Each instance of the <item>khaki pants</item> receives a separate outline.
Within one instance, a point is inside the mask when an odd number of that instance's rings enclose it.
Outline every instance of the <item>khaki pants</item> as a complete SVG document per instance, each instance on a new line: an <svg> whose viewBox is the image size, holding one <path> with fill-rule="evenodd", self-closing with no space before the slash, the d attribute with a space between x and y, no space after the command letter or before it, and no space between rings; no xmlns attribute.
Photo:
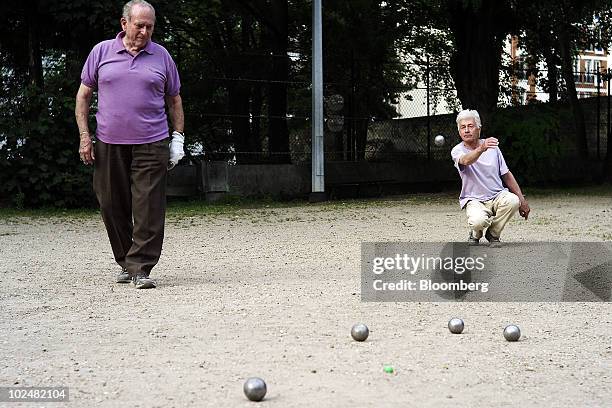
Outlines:
<svg viewBox="0 0 612 408"><path fill-rule="evenodd" d="M483 202L476 200L471 200L465 205L468 225L473 232L474 238L482 238L484 230L488 228L489 234L494 237L499 238L506 224L517 212L520 204L519 199L516 195L508 191L503 191L495 198L491 200Z"/></svg>
<svg viewBox="0 0 612 408"><path fill-rule="evenodd" d="M94 177L93 184L116 262L128 271L131 276L141 275L148 276L160 258L164 234L166 203L166 180L169 155L168 138L154 143L135 145L127 145L107 144L97 140L95 147Z"/></svg>

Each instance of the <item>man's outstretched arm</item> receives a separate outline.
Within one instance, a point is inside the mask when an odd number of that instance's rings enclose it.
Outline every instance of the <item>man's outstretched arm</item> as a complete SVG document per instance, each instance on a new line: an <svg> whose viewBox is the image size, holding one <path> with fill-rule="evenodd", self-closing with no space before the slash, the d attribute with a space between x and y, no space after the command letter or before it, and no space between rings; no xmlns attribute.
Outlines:
<svg viewBox="0 0 612 408"><path fill-rule="evenodd" d="M459 164L466 166L468 166L476 162L483 153L490 148L494 148L498 146L499 142L496 138L491 137L484 140L485 141L472 151L461 156L459 160Z"/></svg>

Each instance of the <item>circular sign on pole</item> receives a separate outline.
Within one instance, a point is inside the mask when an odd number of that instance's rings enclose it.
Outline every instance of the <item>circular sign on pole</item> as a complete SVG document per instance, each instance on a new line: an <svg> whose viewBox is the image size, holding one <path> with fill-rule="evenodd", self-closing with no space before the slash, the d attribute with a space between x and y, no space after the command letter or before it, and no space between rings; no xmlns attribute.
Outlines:
<svg viewBox="0 0 612 408"><path fill-rule="evenodd" d="M342 116L333 115L328 117L326 121L328 129L333 132L338 132L343 130L344 124L344 117Z"/></svg>
<svg viewBox="0 0 612 408"><path fill-rule="evenodd" d="M342 95L338 94L333 94L326 98L326 101L327 109L332 112L336 112L342 110L344 105L344 99Z"/></svg>

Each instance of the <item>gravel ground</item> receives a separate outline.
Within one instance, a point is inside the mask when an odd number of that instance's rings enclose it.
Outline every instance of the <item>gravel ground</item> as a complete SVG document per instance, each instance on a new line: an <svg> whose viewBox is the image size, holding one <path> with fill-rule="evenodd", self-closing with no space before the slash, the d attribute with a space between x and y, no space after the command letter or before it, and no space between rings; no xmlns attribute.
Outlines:
<svg viewBox="0 0 612 408"><path fill-rule="evenodd" d="M0 386L70 386L70 406L182 407L195 406L248 407L258 405L245 399L241 386L248 376L264 377L269 388L263 407L313 406L317 407L454 406L486 407L519 406L605 406L610 403L612 347L612 306L608 303L365 303L360 301L360 243L364 241L465 241L465 221L455 199L434 195L424 198L251 209L205 216L177 213L168 217L164 253L153 273L159 288L139 291L113 281L117 272L100 216L6 217L0 220ZM612 205L610 196L553 196L531 197L532 214L529 220L513 219L502 237L506 241L612 241ZM356 321L368 324L372 333L364 343L352 342L349 330ZM500 336L504 325L516 322L524 332L520 342L508 343ZM463 335L451 335L445 327L449 318L460 315L467 323ZM393 365L395 374L383 373L383 365ZM9 407L45 405L8 403Z"/></svg>

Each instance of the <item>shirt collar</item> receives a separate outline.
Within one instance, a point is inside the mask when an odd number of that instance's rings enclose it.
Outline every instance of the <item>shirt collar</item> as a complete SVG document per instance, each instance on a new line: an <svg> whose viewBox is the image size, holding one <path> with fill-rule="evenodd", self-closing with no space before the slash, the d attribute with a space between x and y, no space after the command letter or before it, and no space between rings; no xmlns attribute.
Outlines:
<svg viewBox="0 0 612 408"><path fill-rule="evenodd" d="M117 35L114 42L113 49L116 53L120 53L124 51L127 52L123 43L123 39L126 35L125 31L120 31ZM152 55L154 53L153 50L152 42L150 39L142 50Z"/></svg>

